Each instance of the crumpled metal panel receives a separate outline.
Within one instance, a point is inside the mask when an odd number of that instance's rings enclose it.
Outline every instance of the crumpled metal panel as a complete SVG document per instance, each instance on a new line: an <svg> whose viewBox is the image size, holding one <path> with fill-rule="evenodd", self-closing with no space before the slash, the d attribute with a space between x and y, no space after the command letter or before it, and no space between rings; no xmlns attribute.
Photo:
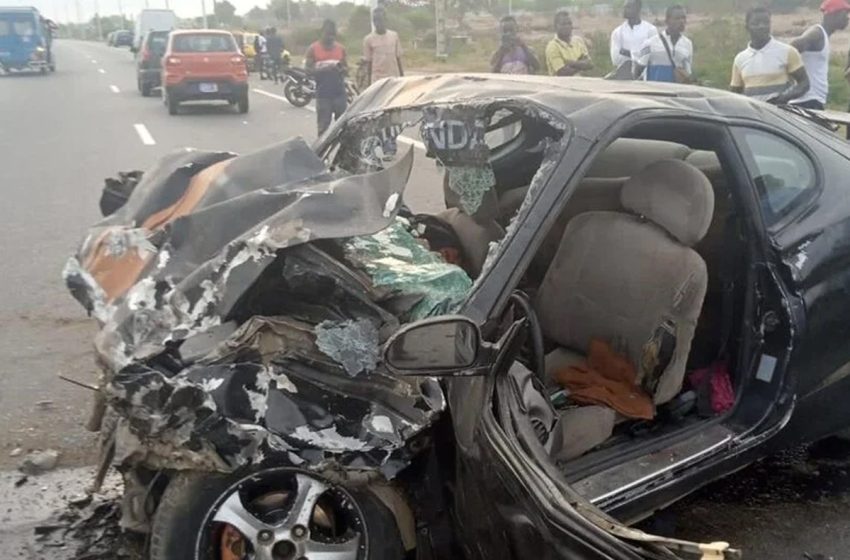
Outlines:
<svg viewBox="0 0 850 560"><path fill-rule="evenodd" d="M152 356L170 344L219 324L232 313L235 305L281 249L320 239L348 237L374 233L389 225L397 208L386 212L387 200L398 200L412 168L412 149L393 166L371 173L348 176L331 173L300 137L245 156L184 150L170 155L142 179L124 207L92 229L75 257L70 259L63 275L72 293L103 325L96 344L113 370ZM357 220L349 219L356 210Z"/></svg>

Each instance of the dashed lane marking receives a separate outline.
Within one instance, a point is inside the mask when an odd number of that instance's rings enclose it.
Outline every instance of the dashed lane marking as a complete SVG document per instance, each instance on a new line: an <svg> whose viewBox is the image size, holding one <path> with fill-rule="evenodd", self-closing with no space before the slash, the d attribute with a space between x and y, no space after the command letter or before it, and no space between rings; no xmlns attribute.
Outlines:
<svg viewBox="0 0 850 560"><path fill-rule="evenodd" d="M155 145L156 143L154 139L144 124L137 123L133 125L140 139L144 145Z"/></svg>

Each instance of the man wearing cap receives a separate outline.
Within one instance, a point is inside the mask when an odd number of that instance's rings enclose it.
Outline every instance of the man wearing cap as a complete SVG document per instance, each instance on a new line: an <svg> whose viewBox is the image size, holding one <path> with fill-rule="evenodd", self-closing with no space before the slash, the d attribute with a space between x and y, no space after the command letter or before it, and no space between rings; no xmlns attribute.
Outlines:
<svg viewBox="0 0 850 560"><path fill-rule="evenodd" d="M824 0L820 8L823 14L822 23L809 28L799 37L790 42L800 53L809 78L810 84L809 90L801 97L791 103L798 106L811 109L824 110L828 97L828 74L830 55L830 37L834 32L846 29L848 25L848 14L850 14L850 3L846 0Z"/></svg>

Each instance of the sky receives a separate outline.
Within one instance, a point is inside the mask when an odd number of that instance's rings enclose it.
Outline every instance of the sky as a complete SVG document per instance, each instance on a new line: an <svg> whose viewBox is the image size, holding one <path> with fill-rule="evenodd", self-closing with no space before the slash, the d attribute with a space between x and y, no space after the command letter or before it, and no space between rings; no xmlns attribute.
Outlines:
<svg viewBox="0 0 850 560"><path fill-rule="evenodd" d="M44 16L59 22L74 21L87 21L99 10L104 15L118 14L122 11L128 16L135 16L142 8L165 8L168 1L169 7L175 11L179 17L184 18L201 16L201 2L205 1L207 13L212 13L212 0L1 0L0 5L9 6L35 6ZM256 5L264 7L268 4L268 0L229 0L236 8L238 14L244 14ZM324 0L320 3L329 3L334 4L341 0ZM77 17L77 5L79 5L80 18Z"/></svg>

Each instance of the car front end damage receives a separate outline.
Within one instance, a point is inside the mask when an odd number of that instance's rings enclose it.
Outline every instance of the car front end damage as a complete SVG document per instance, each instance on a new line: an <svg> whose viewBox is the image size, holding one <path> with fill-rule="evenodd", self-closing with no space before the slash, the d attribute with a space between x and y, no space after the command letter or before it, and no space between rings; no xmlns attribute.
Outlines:
<svg viewBox="0 0 850 560"><path fill-rule="evenodd" d="M462 302L472 282L460 268L443 262L419 243L397 214L413 158L409 152L388 169L357 175L330 171L300 138L248 155L187 151L172 154L142 176L124 175L135 184L128 201L119 210L94 227L64 272L68 287L102 326L94 342L103 374L97 416L104 419L104 470L111 462L128 474L127 481L148 482L139 472L192 471L227 473L269 465L289 465L339 479L390 480L409 463L422 433L446 407L443 392L435 379L409 380L389 375L378 366L380 345L402 322L451 310ZM125 524L142 528L149 522L137 507L125 512Z"/></svg>
<svg viewBox="0 0 850 560"><path fill-rule="evenodd" d="M393 551L376 552L376 543L398 538L406 551L431 547L435 557L457 557L444 530L448 510L457 505L437 497L445 491L443 476L453 476L455 435L445 418L448 407L443 385L432 377L393 375L381 361L381 347L404 324L464 310L558 165L567 143L566 123L537 99L513 100L497 95L472 102L437 101L441 79L450 93L458 77L389 82L371 87L314 150L298 138L247 155L189 150L175 151L143 174L125 174L104 195L116 198L102 208L120 207L92 228L63 273L68 288L101 326L94 343L101 376L91 428L101 430L102 452L98 480L114 465L124 476L123 526L152 534L151 559L282 557L399 558ZM446 194L470 215L486 213L494 175L484 140L491 118L504 108L540 123L545 131L528 150L540 160L529 167L533 179L524 203L496 242L489 243L480 273L470 274L432 250L402 201L413 165L413 142L398 142L401 132L417 129L427 152L447 169ZM503 474L456 494L455 499L478 492L483 501L461 509L491 518L483 491L490 485L498 497ZM501 464L473 468L492 474L519 460L510 451L491 455ZM609 538L640 540L612 521L610 527L590 523ZM163 532L184 522L185 546ZM554 546L555 534L543 544L548 557L570 546ZM457 404L451 416L479 415ZM382 512L389 512L393 528L388 533ZM535 499L526 504L544 514Z"/></svg>

